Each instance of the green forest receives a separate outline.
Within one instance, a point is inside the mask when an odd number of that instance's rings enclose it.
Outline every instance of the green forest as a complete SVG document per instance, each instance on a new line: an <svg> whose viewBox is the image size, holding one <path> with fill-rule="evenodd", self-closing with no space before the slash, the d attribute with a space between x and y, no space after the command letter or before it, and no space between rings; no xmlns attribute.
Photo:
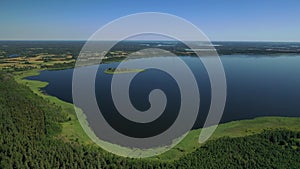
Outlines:
<svg viewBox="0 0 300 169"><path fill-rule="evenodd" d="M279 129L275 130L266 130L261 133L243 137L232 138L228 137L223 137L216 140L212 140L207 142L193 152L186 155L177 160L171 161L162 161L154 159L133 159L121 157L109 153L94 145L84 145L78 142L66 141L57 136L61 132L62 128L60 123L69 120L67 114L62 113L60 106L44 99L31 91L28 87L15 81L12 74L4 73L0 73L0 167L5 169L16 168L75 168L117 168L178 168L195 168L199 169L204 168L283 168L281 169L289 168L300 169L300 132Z"/></svg>

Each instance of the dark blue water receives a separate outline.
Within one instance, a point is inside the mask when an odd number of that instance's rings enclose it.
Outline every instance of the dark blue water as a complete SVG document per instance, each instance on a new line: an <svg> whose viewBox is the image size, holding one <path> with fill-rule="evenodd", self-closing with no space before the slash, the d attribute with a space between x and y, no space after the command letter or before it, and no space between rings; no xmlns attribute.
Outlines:
<svg viewBox="0 0 300 169"><path fill-rule="evenodd" d="M227 100L221 123L236 120L248 119L263 116L279 116L300 117L300 56L275 56L247 55L230 55L221 57L227 80ZM177 85L172 77L165 73L155 69L146 71L137 75L132 82L130 88L130 95L133 105L140 110L147 110L150 105L148 101L148 96L150 91L156 88L162 89L166 94L168 101L166 109L162 116L152 122L144 124L135 123L127 120L118 113L113 104L110 93L110 81L112 76L102 72L107 68L112 67L116 67L118 63L100 64L96 81L96 93L99 106L107 121L118 131L131 136L142 137L148 137L159 133L167 129L175 121L180 104L180 93ZM40 75L32 77L28 77L27 79L37 80L49 82L49 85L42 89L47 93L68 102L72 102L72 68L67 70L49 71L42 71ZM193 128L200 128L204 123L210 104L210 85L208 76L202 64L197 58L191 57L181 57L189 66L197 79L197 81L201 95L199 115ZM138 128L141 130L132 131L132 128Z"/></svg>

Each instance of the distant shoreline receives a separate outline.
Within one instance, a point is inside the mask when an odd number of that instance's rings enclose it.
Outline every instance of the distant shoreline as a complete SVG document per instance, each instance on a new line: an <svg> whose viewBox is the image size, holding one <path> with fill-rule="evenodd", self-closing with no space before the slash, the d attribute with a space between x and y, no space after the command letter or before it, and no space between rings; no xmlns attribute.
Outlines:
<svg viewBox="0 0 300 169"><path fill-rule="evenodd" d="M109 68L105 70L104 73L109 74L119 74L130 73L134 73L143 72L146 70L144 69L137 69L121 68Z"/></svg>

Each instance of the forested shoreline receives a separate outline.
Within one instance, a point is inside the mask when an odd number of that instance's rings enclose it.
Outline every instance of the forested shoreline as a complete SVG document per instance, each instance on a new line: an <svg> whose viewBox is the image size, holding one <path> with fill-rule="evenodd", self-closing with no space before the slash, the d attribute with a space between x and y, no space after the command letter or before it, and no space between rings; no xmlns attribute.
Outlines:
<svg viewBox="0 0 300 169"><path fill-rule="evenodd" d="M62 113L60 106L52 103L35 94L26 86L18 83L14 80L13 75L5 73L0 73L0 146L0 168L93 168L198 168L296 168L300 168L300 132L285 130L267 130L262 133L244 137L232 138L226 137L215 140L209 141L195 151L182 157L178 160L172 161L164 161L148 159L133 159L116 156L92 145L85 145L75 142L66 142L63 138L57 137L62 129L60 123L68 120L67 115Z"/></svg>

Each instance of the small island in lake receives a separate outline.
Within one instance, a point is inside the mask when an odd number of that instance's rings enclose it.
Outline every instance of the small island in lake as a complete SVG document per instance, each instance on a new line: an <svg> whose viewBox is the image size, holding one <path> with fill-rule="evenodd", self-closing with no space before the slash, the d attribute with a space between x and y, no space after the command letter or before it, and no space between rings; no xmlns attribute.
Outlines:
<svg viewBox="0 0 300 169"><path fill-rule="evenodd" d="M118 74L127 73L131 73L142 72L146 70L144 69L140 69L124 68L109 68L105 70L104 73L109 74Z"/></svg>

